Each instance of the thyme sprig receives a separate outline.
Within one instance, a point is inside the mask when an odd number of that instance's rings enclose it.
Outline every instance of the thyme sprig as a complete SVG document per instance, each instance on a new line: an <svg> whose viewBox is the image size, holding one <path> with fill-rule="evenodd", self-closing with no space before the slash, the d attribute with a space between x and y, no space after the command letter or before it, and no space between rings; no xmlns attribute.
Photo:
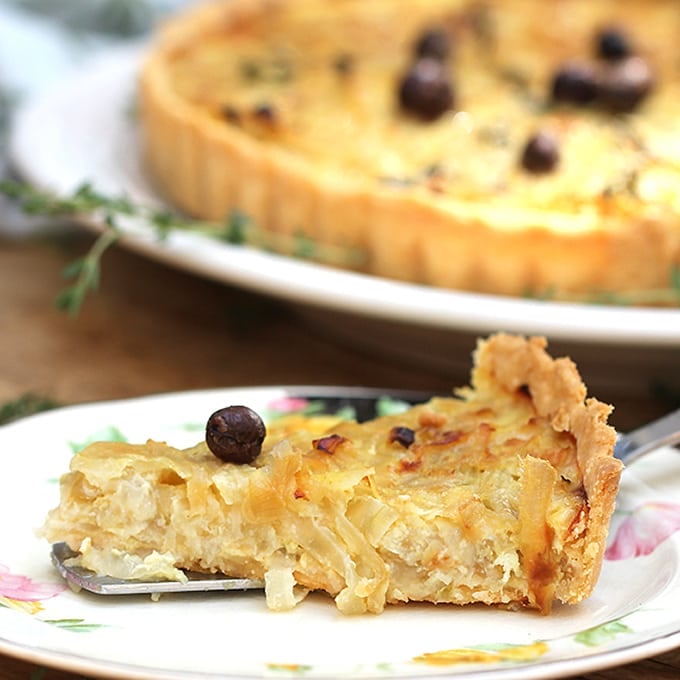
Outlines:
<svg viewBox="0 0 680 680"><path fill-rule="evenodd" d="M125 198L110 199L100 196L90 185L85 184L77 188L73 195L66 197L59 197L26 184L10 180L0 181L0 192L17 203L26 215L59 218L75 218L80 215L89 215L101 210L105 228L95 241L87 253L65 267L61 275L72 282L57 295L55 302L57 308L74 316L78 313L87 294L97 289L100 281L100 262L104 253L119 237L119 230L115 220L116 215L131 215L135 212L132 204Z"/></svg>
<svg viewBox="0 0 680 680"><path fill-rule="evenodd" d="M119 239L119 231L114 227L110 227L100 234L86 254L82 257L75 260L63 269L62 276L66 279L72 279L73 283L62 289L55 299L55 304L57 308L75 317L82 307L86 295L98 289L100 281L100 263L105 251Z"/></svg>
<svg viewBox="0 0 680 680"><path fill-rule="evenodd" d="M6 180L0 182L0 193L15 201L27 215L74 219L96 216L103 229L86 254L66 266L63 271L64 278L72 282L58 294L55 303L58 308L74 316L78 314L87 295L98 288L101 276L101 262L105 252L123 236L119 221L121 217L141 218L152 227L160 240L166 239L173 230L188 231L199 233L232 245L246 245L303 259L308 259L345 268L360 268L364 263L365 254L355 249L319 243L303 233L289 234L271 232L261 229L247 216L235 210L223 223L189 219L167 209L138 204L124 196L108 196L95 190L91 184L85 182L69 196L58 196L25 183ZM627 306L680 306L680 265L670 268L668 287L620 292L596 291L584 296L562 296L551 290L525 292L525 297L546 300L568 299L573 302Z"/></svg>
<svg viewBox="0 0 680 680"><path fill-rule="evenodd" d="M0 404L0 425L4 425L24 417L56 408L60 407L59 403L51 398L31 393L26 393L13 400Z"/></svg>
<svg viewBox="0 0 680 680"><path fill-rule="evenodd" d="M16 202L22 211L28 215L68 219L95 218L101 227L101 232L86 254L68 265L63 271L64 278L72 282L57 295L56 302L57 308L77 316L87 295L98 288L101 276L101 263L104 253L124 235L120 222L121 218L140 218L153 229L157 237L162 241L174 230L198 233L232 245L248 245L269 251L343 267L356 268L363 264L364 254L355 249L319 243L302 233L293 234L277 233L261 229L244 214L234 211L223 223L190 219L164 208L136 203L126 196L109 196L98 191L90 183L83 183L71 195L59 196L22 182L6 180L0 182L0 192Z"/></svg>
<svg viewBox="0 0 680 680"><path fill-rule="evenodd" d="M579 303L631 307L641 307L662 306L673 307L680 306L680 265L673 265L670 270L668 280L668 286L650 289L630 290L620 292L612 291L593 291L582 296L558 294L556 290L549 288L542 291L529 290L525 291L525 297L548 301L566 301Z"/></svg>

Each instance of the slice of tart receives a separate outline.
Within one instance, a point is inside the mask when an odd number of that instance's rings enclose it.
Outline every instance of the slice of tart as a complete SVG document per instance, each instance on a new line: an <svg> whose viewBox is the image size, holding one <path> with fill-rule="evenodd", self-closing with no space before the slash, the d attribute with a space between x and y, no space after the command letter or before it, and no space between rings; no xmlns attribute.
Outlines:
<svg viewBox="0 0 680 680"><path fill-rule="evenodd" d="M505 294L587 299L609 292L631 300L674 301L669 289L680 260L680 128L677 59L673 49L680 25L676 0L483 0L218 0L194 7L168 24L151 47L139 75L139 111L146 168L167 200L191 215L216 220L245 215L265 247L316 254L342 266L355 267L383 276L452 288Z"/></svg>
<svg viewBox="0 0 680 680"><path fill-rule="evenodd" d="M81 553L82 567L124 577L126 565L161 564L166 575L178 568L264 579L267 605L276 610L291 608L309 591L326 591L344 614L380 613L387 604L421 601L458 604L479 603L524 606L548 613L555 600L576 604L591 594L598 577L622 464L611 456L616 434L606 422L611 408L587 395L574 363L567 358L551 359L542 339L499 334L478 343L470 387L458 390L457 396L433 398L406 411L361 423L325 417L285 419L254 436L259 454L243 436L231 437L228 456L213 442L214 416L209 420L206 441L184 451L154 440L139 444L96 442L73 457L70 471L61 480L61 504L50 512L42 532L50 542L64 542ZM217 422L218 438L230 433L228 419ZM233 405L242 420L243 405Z"/></svg>

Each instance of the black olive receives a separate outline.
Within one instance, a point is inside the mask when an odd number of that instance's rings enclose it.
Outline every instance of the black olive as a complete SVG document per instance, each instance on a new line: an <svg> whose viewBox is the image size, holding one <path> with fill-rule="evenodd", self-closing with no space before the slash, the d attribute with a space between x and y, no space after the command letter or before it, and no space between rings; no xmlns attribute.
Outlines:
<svg viewBox="0 0 680 680"><path fill-rule="evenodd" d="M616 61L628 57L633 53L627 36L621 29L614 27L608 27L601 30L596 37L596 55L600 58L610 61Z"/></svg>
<svg viewBox="0 0 680 680"><path fill-rule="evenodd" d="M350 53L341 53L336 56L332 63L333 67L338 74L345 76L351 74L355 68L355 59Z"/></svg>
<svg viewBox="0 0 680 680"><path fill-rule="evenodd" d="M540 131L531 137L527 142L523 150L521 158L521 164L524 169L535 174L541 174L550 172L555 168L559 161L560 156L558 139L553 134L546 131Z"/></svg>
<svg viewBox="0 0 680 680"><path fill-rule="evenodd" d="M251 81L258 80L261 76L262 70L259 64L253 61L245 60L239 66L241 75L243 79Z"/></svg>
<svg viewBox="0 0 680 680"><path fill-rule="evenodd" d="M392 443L398 443L404 448L409 448L415 440L415 433L412 429L405 426L395 426L390 430L389 437L389 441Z"/></svg>
<svg viewBox="0 0 680 680"><path fill-rule="evenodd" d="M206 428L206 442L208 447L215 456L226 462L241 464L247 464L253 462L260 453L263 441L266 435L266 428L260 416L248 407L239 405L234 405L219 410L213 413L208 420Z"/></svg>
<svg viewBox="0 0 680 680"><path fill-rule="evenodd" d="M602 107L614 113L624 113L633 111L652 90L654 85L654 78L651 68L645 60L638 56L633 56L608 65L601 74L599 88L599 102Z"/></svg>
<svg viewBox="0 0 680 680"><path fill-rule="evenodd" d="M233 124L237 124L240 123L241 117L239 111L234 106L230 105L226 105L222 107L221 113L225 120Z"/></svg>
<svg viewBox="0 0 680 680"><path fill-rule="evenodd" d="M451 41L447 32L439 28L431 28L422 33L422 34L416 42L415 49L416 58L430 58L441 61L445 61L449 56L451 48Z"/></svg>
<svg viewBox="0 0 680 680"><path fill-rule="evenodd" d="M252 111L253 117L260 122L265 124L272 125L277 122L277 113L275 108L270 104L266 103L262 103L255 106Z"/></svg>
<svg viewBox="0 0 680 680"><path fill-rule="evenodd" d="M597 78L594 70L589 64L573 62L565 64L556 72L552 82L551 94L553 101L581 105L587 105L596 98L598 90Z"/></svg>
<svg viewBox="0 0 680 680"><path fill-rule="evenodd" d="M405 110L425 120L435 120L454 105L454 93L445 67L437 60L430 58L424 58L417 61L401 81L398 93L400 105Z"/></svg>

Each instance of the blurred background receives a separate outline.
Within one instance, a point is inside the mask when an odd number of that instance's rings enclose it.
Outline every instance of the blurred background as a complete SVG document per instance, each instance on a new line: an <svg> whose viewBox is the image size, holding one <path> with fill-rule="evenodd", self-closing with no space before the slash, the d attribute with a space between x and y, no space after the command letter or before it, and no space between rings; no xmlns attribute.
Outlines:
<svg viewBox="0 0 680 680"><path fill-rule="evenodd" d="M452 385L468 381L473 338L466 339L461 356L461 373L425 368L337 342L333 335L334 316L328 320L332 330L321 332L314 322L301 319L295 307L162 264L115 246L103 257L101 281L75 317L57 309L54 301L64 284L64 271L92 247L96 237L89 231L61 219L25 216L10 199L0 198L0 423L56 406L218 386L285 384L352 385L421 389L431 392L448 391ZM151 31L168 15L192 0L0 0L0 178L16 178L6 156L10 120L22 104L61 83L116 47L133 48L147 40Z"/></svg>
<svg viewBox="0 0 680 680"><path fill-rule="evenodd" d="M61 81L99 55L104 54L113 47L143 41L158 23L170 13L190 3L190 0L0 0L0 138L1 150L5 152L11 111L23 100ZM0 227L5 233L26 230L30 225L18 214L9 214L5 204L0 221ZM4 174L7 170L5 153L0 153L0 167Z"/></svg>
<svg viewBox="0 0 680 680"><path fill-rule="evenodd" d="M93 234L57 220L25 217L10 200L0 196L0 306L4 326L0 338L0 402L13 412L23 404L71 403L203 387L262 384L340 384L408 388L439 392L467 382L476 333L377 320L369 317L289 304L177 270L116 247L105 255L99 290L90 296L76 319L53 308L65 268L92 245ZM113 48L140 45L163 19L193 0L0 0L0 176L11 176L6 154L10 117L21 103L61 82ZM570 343L550 338L553 354L569 354L577 362L593 394L616 405L613 423L626 430L680 405L680 348L672 346L631 348L624 344Z"/></svg>

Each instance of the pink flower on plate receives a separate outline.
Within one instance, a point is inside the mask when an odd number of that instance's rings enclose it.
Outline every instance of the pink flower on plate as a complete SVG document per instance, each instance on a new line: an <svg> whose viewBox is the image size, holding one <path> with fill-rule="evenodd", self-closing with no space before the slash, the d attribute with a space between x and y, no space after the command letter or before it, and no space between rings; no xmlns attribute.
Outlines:
<svg viewBox="0 0 680 680"><path fill-rule="evenodd" d="M38 583L25 576L11 573L5 565L0 564L0 604L32 613L35 613L41 609L39 602L56 596L65 590L65 586L45 583Z"/></svg>
<svg viewBox="0 0 680 680"><path fill-rule="evenodd" d="M286 413L293 413L302 411L309 405L309 401L307 399L295 397L287 397L285 396L271 401L268 405L268 408L275 412Z"/></svg>
<svg viewBox="0 0 680 680"><path fill-rule="evenodd" d="M605 552L605 559L612 560L621 560L651 554L657 546L674 533L680 530L680 504L660 501L645 503L635 508L619 527L612 543Z"/></svg>

